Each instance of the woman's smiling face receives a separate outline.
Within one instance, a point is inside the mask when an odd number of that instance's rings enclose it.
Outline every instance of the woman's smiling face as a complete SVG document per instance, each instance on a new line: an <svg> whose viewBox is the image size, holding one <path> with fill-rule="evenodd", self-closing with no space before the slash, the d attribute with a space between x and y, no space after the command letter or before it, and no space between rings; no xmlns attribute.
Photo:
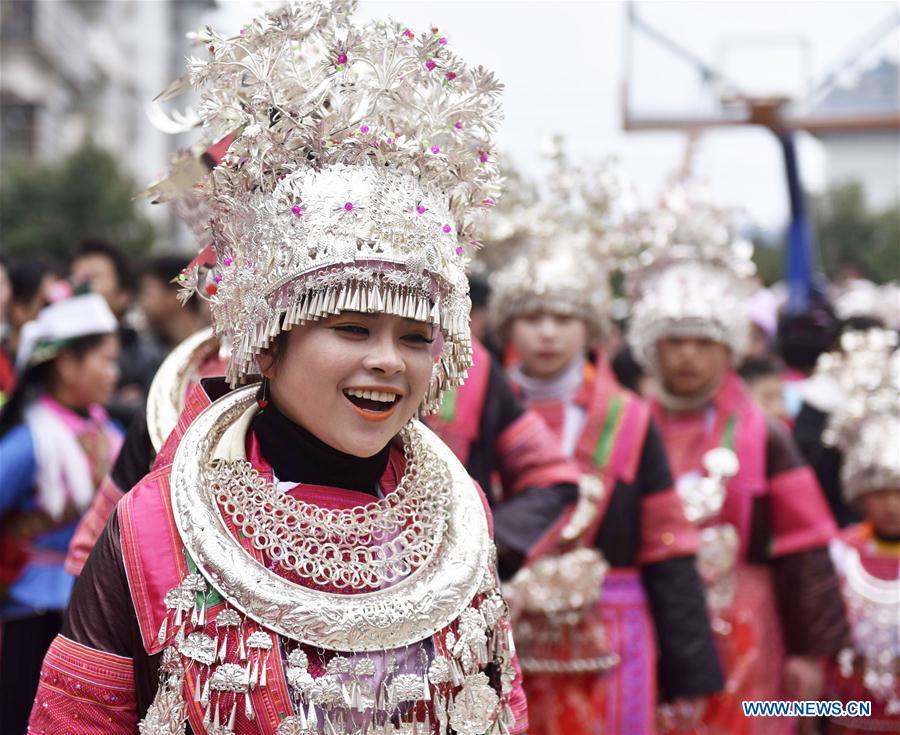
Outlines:
<svg viewBox="0 0 900 735"><path fill-rule="evenodd" d="M369 457L382 450L415 414L425 396L434 363L432 349L433 325L391 315L345 312L324 320L295 327L283 337L283 345L276 359L266 353L261 359L262 372L270 381L270 396L281 412L327 444L343 452L362 457Z"/></svg>

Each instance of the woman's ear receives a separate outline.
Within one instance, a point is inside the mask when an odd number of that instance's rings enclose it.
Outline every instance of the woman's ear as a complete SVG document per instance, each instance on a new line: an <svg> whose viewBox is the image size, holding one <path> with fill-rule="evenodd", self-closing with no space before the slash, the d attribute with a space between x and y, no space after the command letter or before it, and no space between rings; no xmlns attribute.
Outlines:
<svg viewBox="0 0 900 735"><path fill-rule="evenodd" d="M284 354L287 348L287 341L290 337L291 331L281 331L275 338L268 348L262 351L257 358L260 370L260 374L264 377L271 380L276 376L280 359Z"/></svg>
<svg viewBox="0 0 900 735"><path fill-rule="evenodd" d="M266 378L271 379L275 376L276 370L276 359L271 349L263 350L258 357L258 362L261 375Z"/></svg>

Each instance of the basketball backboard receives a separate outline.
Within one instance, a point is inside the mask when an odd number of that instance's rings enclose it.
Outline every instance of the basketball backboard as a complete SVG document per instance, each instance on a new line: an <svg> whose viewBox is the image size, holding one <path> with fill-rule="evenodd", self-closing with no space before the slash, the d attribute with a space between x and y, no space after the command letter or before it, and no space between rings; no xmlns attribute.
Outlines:
<svg viewBox="0 0 900 735"><path fill-rule="evenodd" d="M776 5L766 4L755 14L744 3L650 2L627 4L623 93L623 125L626 130L678 130L697 131L712 127L753 124L806 130L880 128L900 129L900 106L897 99L896 75L891 89L890 68L896 69L900 37L900 11L859 13L859 27L846 29L837 53L834 41L824 55L816 24L804 25L802 18L773 17ZM861 78L867 81L856 94L841 91ZM871 69L879 70L877 81L872 79Z"/></svg>

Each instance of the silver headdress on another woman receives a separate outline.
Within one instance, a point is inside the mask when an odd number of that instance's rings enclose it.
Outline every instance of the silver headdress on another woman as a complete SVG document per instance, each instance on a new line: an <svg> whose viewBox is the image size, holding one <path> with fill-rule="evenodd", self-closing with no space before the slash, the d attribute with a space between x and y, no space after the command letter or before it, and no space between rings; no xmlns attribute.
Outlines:
<svg viewBox="0 0 900 735"><path fill-rule="evenodd" d="M647 367L656 364L656 342L663 337L697 337L706 338L728 345L737 361L746 348L749 335L749 324L744 305L746 298L759 287L754 280L755 266L751 259L753 248L751 243L736 236L733 227L734 213L704 203L694 190L682 182L667 191L659 208L647 214L634 235L644 249L628 270L626 289L634 303L629 331L629 341L636 358Z"/></svg>

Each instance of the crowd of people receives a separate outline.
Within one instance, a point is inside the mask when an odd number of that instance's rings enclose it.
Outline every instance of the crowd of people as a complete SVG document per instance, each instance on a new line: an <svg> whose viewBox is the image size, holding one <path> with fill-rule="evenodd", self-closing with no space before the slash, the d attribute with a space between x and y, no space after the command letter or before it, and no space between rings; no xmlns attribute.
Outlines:
<svg viewBox="0 0 900 735"><path fill-rule="evenodd" d="M553 184L504 206L491 136L499 115L499 86L490 73L453 55L440 31L352 21L352 3L305 3L269 12L231 39L207 32L208 60L194 62L191 81L201 89L204 141L150 189L189 216L201 250L197 258L163 254L135 266L112 242L77 243L67 265L33 256L0 261L0 402L0 722L7 733L366 735L617 735L888 732L900 728L900 306L896 290L857 278L810 290L800 307L755 279L751 255L724 213L679 180L653 209L618 217L611 172L556 157ZM773 700L819 701L842 704L815 716L748 716L744 703Z"/></svg>
<svg viewBox="0 0 900 735"><path fill-rule="evenodd" d="M173 281L189 259L174 255L149 258L135 278L124 253L113 244L97 240L77 243L71 260L65 264L43 257L11 257L0 260L0 289L3 320L0 350L0 535L3 552L0 558L2 640L0 718L14 732L23 732L44 654L60 628L75 580L63 567L75 529L117 459L128 426L143 418L143 408L151 382L168 349L209 321L201 304L182 310Z"/></svg>

